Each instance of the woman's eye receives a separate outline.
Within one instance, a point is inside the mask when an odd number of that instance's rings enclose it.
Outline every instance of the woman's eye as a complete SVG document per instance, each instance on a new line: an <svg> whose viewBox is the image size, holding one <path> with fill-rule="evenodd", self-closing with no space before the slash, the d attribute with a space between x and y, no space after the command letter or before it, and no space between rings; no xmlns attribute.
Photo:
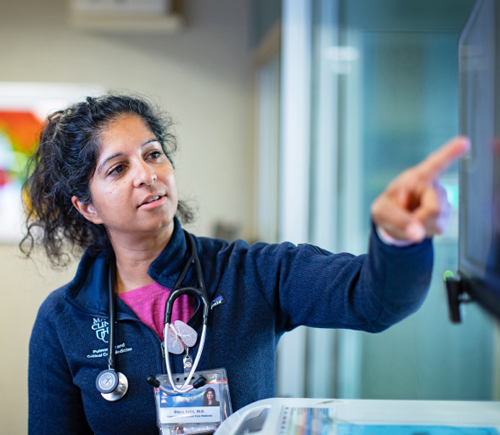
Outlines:
<svg viewBox="0 0 500 435"><path fill-rule="evenodd" d="M161 152L159 151L153 151L153 152L149 154L150 158L156 159L160 157L161 156Z"/></svg>
<svg viewBox="0 0 500 435"><path fill-rule="evenodd" d="M124 167L123 165L119 165L115 167L110 171L110 173L111 175L115 174L119 174L124 171Z"/></svg>

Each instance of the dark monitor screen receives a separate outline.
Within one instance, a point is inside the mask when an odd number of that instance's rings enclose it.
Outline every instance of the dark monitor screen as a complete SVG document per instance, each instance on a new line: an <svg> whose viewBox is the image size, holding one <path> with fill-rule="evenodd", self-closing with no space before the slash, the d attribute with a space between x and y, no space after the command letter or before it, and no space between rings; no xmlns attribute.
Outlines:
<svg viewBox="0 0 500 435"><path fill-rule="evenodd" d="M500 59L500 0L477 0L459 40L460 102L460 133L471 138L471 150L468 156L463 159L460 165L459 248L459 275L470 283L470 295L492 313L500 318L500 117Z"/></svg>

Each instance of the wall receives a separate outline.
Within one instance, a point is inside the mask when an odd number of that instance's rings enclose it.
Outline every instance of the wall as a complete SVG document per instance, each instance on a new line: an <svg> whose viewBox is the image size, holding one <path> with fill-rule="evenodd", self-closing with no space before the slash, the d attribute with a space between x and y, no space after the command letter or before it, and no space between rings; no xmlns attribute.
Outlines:
<svg viewBox="0 0 500 435"><path fill-rule="evenodd" d="M252 46L258 46L267 35L276 22L280 21L282 12L282 0L252 0L251 41Z"/></svg>
<svg viewBox="0 0 500 435"><path fill-rule="evenodd" d="M180 195L193 200L198 204L198 220L189 228L199 235L211 235L213 223L219 219L230 220L240 225L242 237L252 237L252 205L251 98L251 65L249 53L248 31L250 6L248 0L187 0L187 26L181 32L169 35L161 34L100 33L73 29L68 23L69 2L62 0L3 0L0 10L0 81L61 82L78 82L98 84L114 90L133 91L149 96L172 114L175 120L180 150L175 157ZM74 272L74 267L61 273L52 271L41 260L36 263L22 259L15 246L3 245L0 249L0 289L2 300L0 307L0 337L3 357L0 366L0 433L26 434L27 402L27 351L29 336L38 307L49 291L68 281Z"/></svg>

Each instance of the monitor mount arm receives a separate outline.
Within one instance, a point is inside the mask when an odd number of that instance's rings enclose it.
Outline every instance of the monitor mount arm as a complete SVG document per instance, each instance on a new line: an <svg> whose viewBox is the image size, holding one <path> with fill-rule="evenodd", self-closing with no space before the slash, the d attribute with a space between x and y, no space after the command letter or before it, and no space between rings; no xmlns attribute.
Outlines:
<svg viewBox="0 0 500 435"><path fill-rule="evenodd" d="M466 280L462 279L447 278L445 282L446 282L446 287L450 321L456 324L462 322L462 315L461 304L475 302L470 296L470 292L468 290L468 284Z"/></svg>

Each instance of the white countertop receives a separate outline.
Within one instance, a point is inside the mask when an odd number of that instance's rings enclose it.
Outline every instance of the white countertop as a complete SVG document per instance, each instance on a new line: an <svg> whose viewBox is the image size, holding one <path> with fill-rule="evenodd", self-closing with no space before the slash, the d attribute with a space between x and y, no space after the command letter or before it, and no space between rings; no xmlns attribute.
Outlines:
<svg viewBox="0 0 500 435"><path fill-rule="evenodd" d="M276 398L258 401L243 408L227 419L216 432L216 435L237 435L245 433L277 435L281 433L292 433L285 427L286 415L290 416L292 409L295 416L301 413L301 408L324 408L320 410L328 415L327 419L333 423L327 434L337 434L336 428L338 424L410 426L414 425L435 426L448 426L470 428L495 428L500 432L500 402L430 401L368 400L307 399L284 399ZM258 417L264 410L268 410L268 414L260 431L250 432L242 430L242 424ZM325 432L311 431L312 434Z"/></svg>

